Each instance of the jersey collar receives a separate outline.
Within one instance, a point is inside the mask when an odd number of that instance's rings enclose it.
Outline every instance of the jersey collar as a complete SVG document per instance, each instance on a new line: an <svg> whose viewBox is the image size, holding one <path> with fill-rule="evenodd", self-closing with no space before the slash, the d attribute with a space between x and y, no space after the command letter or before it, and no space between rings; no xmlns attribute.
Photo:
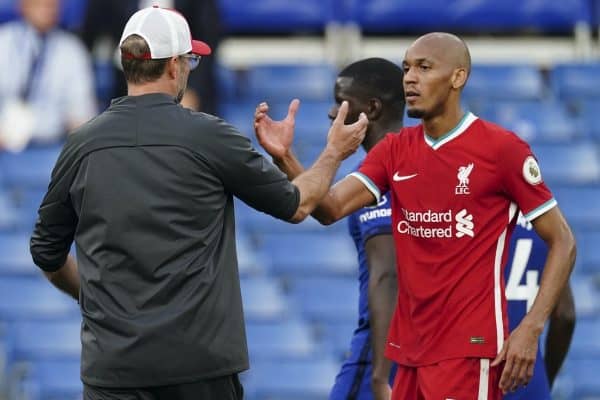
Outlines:
<svg viewBox="0 0 600 400"><path fill-rule="evenodd" d="M457 126L437 139L433 139L424 132L424 137L425 141L432 149L436 150L442 146L446 143L456 138L466 131L470 126L478 117L471 113L472 112L467 112L459 122Z"/></svg>

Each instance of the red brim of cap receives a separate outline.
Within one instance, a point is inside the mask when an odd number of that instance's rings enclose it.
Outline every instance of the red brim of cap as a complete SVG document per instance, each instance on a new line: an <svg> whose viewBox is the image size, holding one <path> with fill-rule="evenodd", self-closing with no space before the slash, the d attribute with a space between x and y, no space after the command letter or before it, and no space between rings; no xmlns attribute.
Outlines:
<svg viewBox="0 0 600 400"><path fill-rule="evenodd" d="M202 56L206 55L210 55L212 51L210 47L205 43L201 41L196 40L192 40L192 48L191 53Z"/></svg>

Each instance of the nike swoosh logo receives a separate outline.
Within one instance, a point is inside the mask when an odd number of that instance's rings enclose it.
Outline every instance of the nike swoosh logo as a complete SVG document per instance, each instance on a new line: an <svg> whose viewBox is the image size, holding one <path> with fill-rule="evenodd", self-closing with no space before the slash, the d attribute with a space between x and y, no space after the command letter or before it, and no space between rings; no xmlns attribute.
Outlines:
<svg viewBox="0 0 600 400"><path fill-rule="evenodd" d="M399 176L397 172L393 175L393 180L397 182L407 180L417 176L419 174L415 173L416 174L401 176L400 174Z"/></svg>

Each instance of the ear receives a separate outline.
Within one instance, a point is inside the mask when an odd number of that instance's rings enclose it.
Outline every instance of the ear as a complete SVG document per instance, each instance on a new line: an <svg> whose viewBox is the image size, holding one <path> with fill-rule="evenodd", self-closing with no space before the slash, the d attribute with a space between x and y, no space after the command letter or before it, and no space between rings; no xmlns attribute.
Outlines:
<svg viewBox="0 0 600 400"><path fill-rule="evenodd" d="M467 71L465 68L459 68L454 71L452 78L452 87L455 89L461 89L465 84L468 76Z"/></svg>
<svg viewBox="0 0 600 400"><path fill-rule="evenodd" d="M379 119L381 116L383 105L381 100L377 98L371 98L368 102L368 108L366 114L367 117L369 121L373 121Z"/></svg>
<svg viewBox="0 0 600 400"><path fill-rule="evenodd" d="M179 71L179 59L178 61L176 57L172 57L167 61L166 72L167 74L170 79L175 79L178 77Z"/></svg>

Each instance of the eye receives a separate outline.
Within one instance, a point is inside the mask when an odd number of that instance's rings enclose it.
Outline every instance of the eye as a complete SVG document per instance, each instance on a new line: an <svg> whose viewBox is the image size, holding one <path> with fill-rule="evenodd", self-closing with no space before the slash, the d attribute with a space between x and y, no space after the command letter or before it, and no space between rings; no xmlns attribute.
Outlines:
<svg viewBox="0 0 600 400"><path fill-rule="evenodd" d="M419 66L420 70L425 71L427 71L431 69L431 67L427 65L421 65Z"/></svg>
<svg viewBox="0 0 600 400"><path fill-rule="evenodd" d="M404 73L407 73L409 71L410 67L406 65L402 65L404 66L402 68Z"/></svg>

